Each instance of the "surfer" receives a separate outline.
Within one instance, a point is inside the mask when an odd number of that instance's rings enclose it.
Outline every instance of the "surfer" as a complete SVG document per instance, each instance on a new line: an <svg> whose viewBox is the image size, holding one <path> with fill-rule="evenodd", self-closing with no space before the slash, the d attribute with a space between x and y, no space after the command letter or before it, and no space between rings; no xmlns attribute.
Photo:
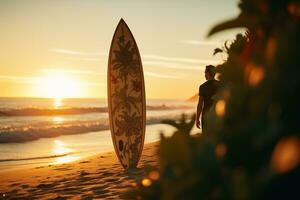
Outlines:
<svg viewBox="0 0 300 200"><path fill-rule="evenodd" d="M215 78L216 69L215 66L211 65L207 65L205 69L205 77L207 81L201 85L200 84L199 91L199 98L197 107L196 124L197 128L203 127L202 128L202 132L205 132L207 125L206 121L205 116L211 108L213 106L214 102L213 98L217 91L220 85L219 80L218 82ZM200 119L200 115L202 114L201 121Z"/></svg>

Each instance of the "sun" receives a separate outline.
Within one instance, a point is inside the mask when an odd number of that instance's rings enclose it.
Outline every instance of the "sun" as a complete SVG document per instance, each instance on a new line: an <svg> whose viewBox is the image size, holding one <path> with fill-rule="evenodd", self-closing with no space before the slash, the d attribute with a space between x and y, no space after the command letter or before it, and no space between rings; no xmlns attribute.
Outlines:
<svg viewBox="0 0 300 200"><path fill-rule="evenodd" d="M58 99L65 98L69 98L80 97L81 95L80 86L78 81L77 81L73 78L65 74L61 73L50 73L52 74L47 74L45 77L41 78L39 86L41 96L45 97Z"/></svg>

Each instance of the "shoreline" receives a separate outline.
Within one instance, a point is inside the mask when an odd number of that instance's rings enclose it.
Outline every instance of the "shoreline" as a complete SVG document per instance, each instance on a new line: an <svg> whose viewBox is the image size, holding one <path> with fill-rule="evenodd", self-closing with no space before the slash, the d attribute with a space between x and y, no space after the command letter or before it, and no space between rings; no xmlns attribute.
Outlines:
<svg viewBox="0 0 300 200"><path fill-rule="evenodd" d="M107 129L106 131L92 132L86 134L68 135L60 136L56 138L44 138L27 143L13 143L0 145L0 156L2 160L15 160L17 161L0 162L0 171L10 171L16 169L21 169L33 166L46 166L50 164L62 164L67 162L79 160L80 159L107 152L114 151L114 148L111 137L111 132ZM176 129L170 125L160 124L156 124L152 125L147 125L145 133L145 145L150 143L159 141L161 131L167 137L172 135Z"/></svg>
<svg viewBox="0 0 300 200"><path fill-rule="evenodd" d="M73 162L68 163L44 166L32 168L21 169L5 172L0 172L0 196L8 198L32 198L53 199L57 198L61 199L76 198L100 198L113 199L120 198L123 192L130 188L132 184L141 179L146 174L145 166L157 166L157 149L159 145L159 141L145 144L140 161L136 170L129 172L124 170L118 160L116 154L112 151L98 154L94 156L83 158Z"/></svg>

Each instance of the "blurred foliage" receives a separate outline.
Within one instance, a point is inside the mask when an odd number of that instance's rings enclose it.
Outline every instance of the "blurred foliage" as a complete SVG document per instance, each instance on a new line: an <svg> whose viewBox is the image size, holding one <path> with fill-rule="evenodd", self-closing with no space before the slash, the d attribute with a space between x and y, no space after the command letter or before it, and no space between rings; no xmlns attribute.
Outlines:
<svg viewBox="0 0 300 200"><path fill-rule="evenodd" d="M196 117L194 114L191 119L192 120L188 120L186 114L182 114L181 118L178 122L171 119L172 120L165 119L167 120L162 120L161 123L170 125L176 128L177 129L176 133L180 133L186 136L189 136L191 131L194 126L196 118Z"/></svg>
<svg viewBox="0 0 300 200"><path fill-rule="evenodd" d="M243 0L238 4L241 12L237 18L218 25L210 31L210 35L229 28L244 27L248 30L245 35L239 34L231 44L215 50L214 54L222 52L228 54L227 60L217 68L220 74L220 80L223 85L217 96L215 108L209 113L209 135L191 136L187 133L192 129L185 120L179 123L167 121L179 130L170 138L162 138L159 150L160 165L158 169L154 169L134 188L127 193L127 197L131 199L300 199L300 129L299 122L300 64L300 0Z"/></svg>

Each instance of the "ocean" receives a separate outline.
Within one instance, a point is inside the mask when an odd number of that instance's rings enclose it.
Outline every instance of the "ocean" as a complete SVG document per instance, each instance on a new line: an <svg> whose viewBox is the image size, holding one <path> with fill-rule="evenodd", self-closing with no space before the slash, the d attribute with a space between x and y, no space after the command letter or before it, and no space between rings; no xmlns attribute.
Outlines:
<svg viewBox="0 0 300 200"><path fill-rule="evenodd" d="M113 150L113 146L109 129L109 125L106 99L65 99L19 98L0 98L0 170L9 170L29 166L37 166L64 163L74 161L81 158L104 152ZM153 142L159 140L161 131L167 136L171 135L175 130L172 126L159 123L164 119L178 119L183 113L192 115L195 111L195 103L188 102L181 100L167 99L151 99L147 101L147 111L146 116L147 122L145 143Z"/></svg>

